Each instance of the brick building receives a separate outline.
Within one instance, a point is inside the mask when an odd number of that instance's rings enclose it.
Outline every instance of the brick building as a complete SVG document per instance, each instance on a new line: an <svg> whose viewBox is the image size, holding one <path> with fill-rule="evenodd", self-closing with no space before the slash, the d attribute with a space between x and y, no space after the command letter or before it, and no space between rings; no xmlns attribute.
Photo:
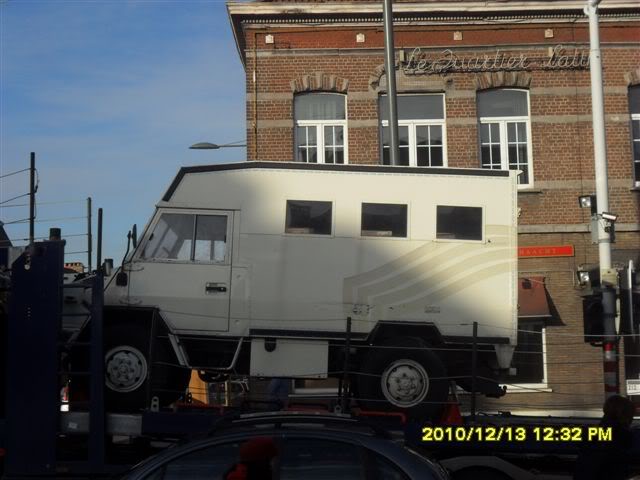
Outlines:
<svg viewBox="0 0 640 480"><path fill-rule="evenodd" d="M523 171L519 178L520 312L520 344L515 362L519 372L508 381L511 393L497 402L498 408L559 409L586 410L599 408L603 397L601 350L584 342L582 297L576 274L579 266L598 263L598 253L589 233L590 212L579 207L578 196L595 193L589 62L589 31L582 1L524 1L520 2L428 1L396 1L394 5L396 69L401 160L404 165L463 168L509 168ZM228 3L233 31L246 73L247 159L251 160L381 164L387 162L386 76L383 64L382 2L356 1L257 1ZM634 0L604 1L600 8L600 31L603 61L610 209L619 215L612 259L618 265L640 260L640 8Z"/></svg>

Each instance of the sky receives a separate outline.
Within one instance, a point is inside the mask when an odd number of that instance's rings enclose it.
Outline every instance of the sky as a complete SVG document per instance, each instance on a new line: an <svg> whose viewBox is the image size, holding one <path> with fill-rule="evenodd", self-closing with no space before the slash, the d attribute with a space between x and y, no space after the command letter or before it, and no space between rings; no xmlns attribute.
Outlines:
<svg viewBox="0 0 640 480"><path fill-rule="evenodd" d="M93 198L94 263L97 208L104 208L103 258L112 258L119 266L126 247L126 233L135 222L140 233L154 211L154 207L181 166L245 160L245 147L214 150L188 150L190 144L203 141L221 144L245 141L245 78L223 0L65 0L0 0L0 220L14 244L26 244L28 223L13 223L29 216L28 198L9 199L29 192L29 172L10 174L29 167L30 152L35 152L38 177L36 236L47 237L50 227L60 227L67 241L65 261L87 261L87 249L87 197Z"/></svg>

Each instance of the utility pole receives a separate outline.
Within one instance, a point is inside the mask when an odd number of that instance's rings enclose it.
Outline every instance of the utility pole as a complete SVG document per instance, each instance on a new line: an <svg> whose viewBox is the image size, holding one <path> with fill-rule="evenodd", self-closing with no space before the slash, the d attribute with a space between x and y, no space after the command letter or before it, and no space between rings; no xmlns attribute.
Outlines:
<svg viewBox="0 0 640 480"><path fill-rule="evenodd" d="M92 232L92 198L88 196L87 201L87 259L88 263L87 272L91 274L92 268L92 247L93 243Z"/></svg>
<svg viewBox="0 0 640 480"><path fill-rule="evenodd" d="M36 191L35 174L35 152L31 152L30 157L30 179L29 202L29 244L33 245L34 241L35 229L35 195Z"/></svg>
<svg viewBox="0 0 640 480"><path fill-rule="evenodd" d="M599 33L598 6L601 0L588 0L584 10L589 19L590 47L590 65L595 171L596 195L598 213L597 232L600 274L602 291L603 327L603 362L605 397L607 398L619 392L617 335L615 323L616 309L616 289L618 280L617 271L612 268L611 251L611 233L613 229L613 222L603 217L603 212L609 212L608 183L603 87L601 55Z"/></svg>
<svg viewBox="0 0 640 480"><path fill-rule="evenodd" d="M385 48L385 68L387 83L387 91L390 146L390 165L399 165L400 157L399 152L397 103L395 69L395 58L393 28L393 17L392 0L383 0L383 12Z"/></svg>

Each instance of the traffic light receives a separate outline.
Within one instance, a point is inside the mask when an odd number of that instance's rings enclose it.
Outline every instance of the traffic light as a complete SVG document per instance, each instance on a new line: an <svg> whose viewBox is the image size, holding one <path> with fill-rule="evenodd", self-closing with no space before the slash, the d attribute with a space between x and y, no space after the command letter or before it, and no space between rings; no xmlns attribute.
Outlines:
<svg viewBox="0 0 640 480"><path fill-rule="evenodd" d="M601 342L604 332L603 317L602 296L601 292L597 292L582 297L583 307L584 342L591 343Z"/></svg>
<svg viewBox="0 0 640 480"><path fill-rule="evenodd" d="M634 335L639 333L640 325L640 272L635 269L631 261L628 266L624 268L620 275L620 334Z"/></svg>

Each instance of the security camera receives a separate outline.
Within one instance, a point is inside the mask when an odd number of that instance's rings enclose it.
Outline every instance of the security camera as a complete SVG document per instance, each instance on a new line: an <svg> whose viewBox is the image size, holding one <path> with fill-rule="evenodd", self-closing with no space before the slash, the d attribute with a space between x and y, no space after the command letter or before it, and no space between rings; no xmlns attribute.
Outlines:
<svg viewBox="0 0 640 480"><path fill-rule="evenodd" d="M618 215L612 213L606 212L602 212L601 217L605 220L609 221L610 222L614 222L618 219Z"/></svg>

